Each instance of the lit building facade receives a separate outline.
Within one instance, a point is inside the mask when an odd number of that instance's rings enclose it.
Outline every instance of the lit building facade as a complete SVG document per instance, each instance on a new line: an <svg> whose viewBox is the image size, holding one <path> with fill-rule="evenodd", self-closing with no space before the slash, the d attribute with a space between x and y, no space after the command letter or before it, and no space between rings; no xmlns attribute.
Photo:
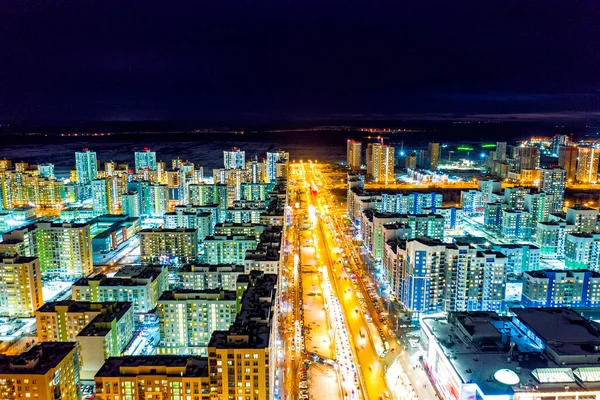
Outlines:
<svg viewBox="0 0 600 400"><path fill-rule="evenodd" d="M43 302L41 274L39 259L35 257L28 257L18 256L16 257L0 257L0 315L12 317L30 317L34 315L35 310L42 306Z"/></svg>
<svg viewBox="0 0 600 400"><path fill-rule="evenodd" d="M521 306L526 308L531 307L596 307L600 306L600 274L595 271L581 269L583 270L550 270L528 271L523 274L523 289L521 302Z"/></svg>
<svg viewBox="0 0 600 400"><path fill-rule="evenodd" d="M247 250L254 250L257 246L257 242L254 236L238 235L215 235L206 237L204 243L205 247L204 262L212 265L225 264L243 265Z"/></svg>
<svg viewBox="0 0 600 400"><path fill-rule="evenodd" d="M227 330L236 317L236 292L219 289L206 289L204 290L183 290L167 291L162 294L158 302L158 311L160 331L160 343L157 349L158 354L184 354L207 355L207 346L214 331L219 330Z"/></svg>
<svg viewBox="0 0 600 400"><path fill-rule="evenodd" d="M578 147L577 160L576 180L581 183L594 183L598 181L598 166L600 158L600 149L592 147Z"/></svg>
<svg viewBox="0 0 600 400"><path fill-rule="evenodd" d="M394 171L395 159L394 147L378 143L369 143L367 149L367 174L372 178L374 182L384 184L394 183L395 181Z"/></svg>
<svg viewBox="0 0 600 400"><path fill-rule="evenodd" d="M153 228L139 231L140 241L140 247L141 261L146 262L177 263L184 264L196 261L198 256L198 233L197 229L188 229L184 228L178 229L171 229Z"/></svg>
<svg viewBox="0 0 600 400"><path fill-rule="evenodd" d="M362 162L362 143L357 141L351 140L347 140L347 165L351 170L356 171L360 170Z"/></svg>
<svg viewBox="0 0 600 400"><path fill-rule="evenodd" d="M132 302L134 314L144 314L156 308L158 299L163 292L168 289L168 269L164 266L128 266L123 268L111 278L101 275L97 275L92 277L82 278L75 282L72 287L72 300L92 302Z"/></svg>
<svg viewBox="0 0 600 400"><path fill-rule="evenodd" d="M90 231L90 225L86 223L59 223L41 222L37 224L38 231L36 238L38 255L40 262L40 266L43 274L50 276L77 277L85 276L91 273L93 269L91 236Z"/></svg>
<svg viewBox="0 0 600 400"><path fill-rule="evenodd" d="M24 353L17 356L0 358L0 397L4 400L18 400L27 398L43 400L80 400L80 378L79 373L80 359L77 349L76 343L59 343L53 342L38 344Z"/></svg>
<svg viewBox="0 0 600 400"><path fill-rule="evenodd" d="M567 170L560 168L545 168L541 170L539 190L553 196L552 197L553 201L552 202L551 212L558 211L562 211L564 202L564 196L567 179Z"/></svg>
<svg viewBox="0 0 600 400"><path fill-rule="evenodd" d="M157 170L156 152L152 151L148 148L143 149L145 150L139 152L135 152L135 171L137 172L141 170L147 169L153 171Z"/></svg>

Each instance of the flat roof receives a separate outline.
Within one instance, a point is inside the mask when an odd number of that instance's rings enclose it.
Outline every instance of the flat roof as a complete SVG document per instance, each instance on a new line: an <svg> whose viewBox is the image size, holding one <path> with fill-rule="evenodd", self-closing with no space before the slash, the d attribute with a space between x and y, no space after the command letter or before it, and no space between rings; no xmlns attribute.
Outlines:
<svg viewBox="0 0 600 400"><path fill-rule="evenodd" d="M572 309L562 308L512 308L511 310L516 316L520 320L524 323L541 339L547 343L557 342L564 343L583 343L591 345L595 343L600 344L600 324L592 322L583 317Z"/></svg>

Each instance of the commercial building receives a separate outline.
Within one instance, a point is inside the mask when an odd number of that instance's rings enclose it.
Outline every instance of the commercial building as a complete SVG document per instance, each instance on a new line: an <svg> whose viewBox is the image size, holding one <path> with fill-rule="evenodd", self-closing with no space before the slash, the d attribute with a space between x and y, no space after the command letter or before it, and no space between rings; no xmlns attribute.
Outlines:
<svg viewBox="0 0 600 400"><path fill-rule="evenodd" d="M158 302L158 311L161 340L157 349L158 354L180 354L207 355L207 346L211 338L212 333L217 330L227 330L236 317L236 290L226 291L219 289L205 289L203 290L179 290L163 292Z"/></svg>
<svg viewBox="0 0 600 400"><path fill-rule="evenodd" d="M34 257L28 257L19 256L11 258L5 257L0 257L0 315L12 317L31 317L34 313L43 303L41 273L39 259Z"/></svg>
<svg viewBox="0 0 600 400"><path fill-rule="evenodd" d="M94 254L104 254L117 249L121 244L134 237L140 229L140 222L139 218L131 217L124 215L102 215L88 222L91 226L92 235L92 249Z"/></svg>
<svg viewBox="0 0 600 400"><path fill-rule="evenodd" d="M347 165L352 171L357 171L361 169L362 159L362 143L357 141L351 140L347 140Z"/></svg>
<svg viewBox="0 0 600 400"><path fill-rule="evenodd" d="M142 262L158 262L166 264L174 263L177 264L184 264L196 261L198 257L198 230L182 228L178 229L152 228L139 231L140 241L140 253Z"/></svg>
<svg viewBox="0 0 600 400"><path fill-rule="evenodd" d="M524 400L539 399L565 400L572 399L594 399L600 396L600 382L598 356L593 349L600 344L598 335L600 325L589 321L570 309L560 308L530 308L526 309L511 309L515 317L501 317L492 312L451 313L447 316L429 316L421 318L421 345L425 352L423 362L442 398L495 400L500 399Z"/></svg>
<svg viewBox="0 0 600 400"><path fill-rule="evenodd" d="M43 400L80 400L79 384L80 386L79 367L80 363L76 343L59 343L54 342L38 344L20 355L8 357L0 357L0 397L4 400L17 400L29 398Z"/></svg>
<svg viewBox="0 0 600 400"><path fill-rule="evenodd" d="M58 276L68 278L85 276L91 273L93 269L91 236L90 231L90 225L87 223L61 223L41 222L36 224L38 232L36 236L37 248L37 255L40 261L40 267L43 274L47 276Z"/></svg>
<svg viewBox="0 0 600 400"><path fill-rule="evenodd" d="M188 264L179 269L177 273L180 279L181 287L186 290L198 290L215 289L220 288L224 290L235 290L237 278L244 273L244 265L232 265Z"/></svg>
<svg viewBox="0 0 600 400"><path fill-rule="evenodd" d="M134 314L145 314L157 306L158 299L163 292L168 289L168 269L164 266L126 266L111 278L101 274L96 276L79 279L72 285L72 299L77 301L100 302L132 302Z"/></svg>
<svg viewBox="0 0 600 400"><path fill-rule="evenodd" d="M594 271L582 269L580 270L550 270L528 271L523 274L523 289L521 302L521 306L526 308L531 307L596 307L600 306L600 274Z"/></svg>

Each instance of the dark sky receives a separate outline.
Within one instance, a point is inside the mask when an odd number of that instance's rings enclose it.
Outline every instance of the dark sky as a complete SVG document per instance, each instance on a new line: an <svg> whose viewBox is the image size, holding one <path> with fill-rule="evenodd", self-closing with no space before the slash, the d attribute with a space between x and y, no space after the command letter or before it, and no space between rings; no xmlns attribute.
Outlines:
<svg viewBox="0 0 600 400"><path fill-rule="evenodd" d="M384 118L417 114L490 114L535 116L596 117L600 111L600 8L598 1L534 1L488 0L468 1L376 0L364 1L298 0L294 1L162 0L45 0L0 0L0 120L64 120L87 119L116 120L165 119L315 119L342 116Z"/></svg>

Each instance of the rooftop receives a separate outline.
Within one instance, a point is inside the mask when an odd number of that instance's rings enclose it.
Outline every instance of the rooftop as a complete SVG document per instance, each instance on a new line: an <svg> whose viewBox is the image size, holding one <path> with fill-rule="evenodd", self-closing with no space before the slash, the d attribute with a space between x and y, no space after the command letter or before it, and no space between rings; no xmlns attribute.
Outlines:
<svg viewBox="0 0 600 400"><path fill-rule="evenodd" d="M153 375L158 376L162 375L194 377L208 377L208 359L203 357L183 356L136 356L134 357L111 357L106 360L100 370L97 372L96 377L136 376L141 372L144 375Z"/></svg>
<svg viewBox="0 0 600 400"><path fill-rule="evenodd" d="M0 374L45 374L52 369L57 367L60 363L69 353L75 349L77 343L71 342L44 342L38 344L27 351L17 356L0 356Z"/></svg>
<svg viewBox="0 0 600 400"><path fill-rule="evenodd" d="M223 290L219 288L214 289L195 290L185 289L180 289L163 292L158 301L178 301L193 300L224 301L236 301L236 292Z"/></svg>
<svg viewBox="0 0 600 400"><path fill-rule="evenodd" d="M216 273L244 273L244 266L240 265L228 264L218 264L216 265L203 263L201 264L188 264L179 269L179 273L205 273L209 272Z"/></svg>

